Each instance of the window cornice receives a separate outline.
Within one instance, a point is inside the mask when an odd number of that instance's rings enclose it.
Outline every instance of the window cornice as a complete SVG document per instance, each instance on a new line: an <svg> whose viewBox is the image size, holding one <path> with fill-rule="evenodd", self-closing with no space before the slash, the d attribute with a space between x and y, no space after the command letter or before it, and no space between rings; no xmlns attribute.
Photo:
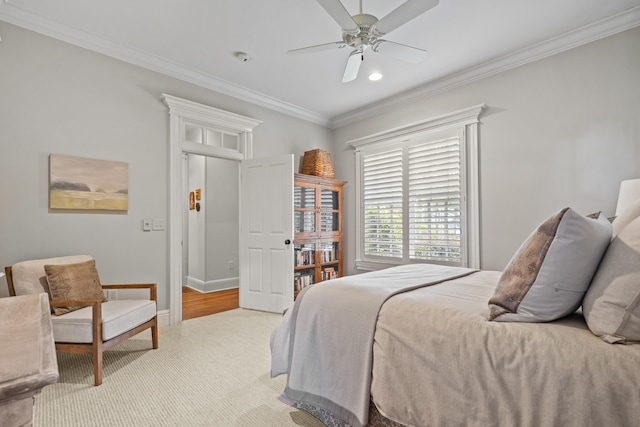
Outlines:
<svg viewBox="0 0 640 427"><path fill-rule="evenodd" d="M401 126L363 137L347 141L348 144L357 149L367 145L383 142L387 143L392 142L398 139L406 139L430 131L440 131L447 128L464 126L478 122L481 113L486 107L485 103L474 106L406 125Z"/></svg>

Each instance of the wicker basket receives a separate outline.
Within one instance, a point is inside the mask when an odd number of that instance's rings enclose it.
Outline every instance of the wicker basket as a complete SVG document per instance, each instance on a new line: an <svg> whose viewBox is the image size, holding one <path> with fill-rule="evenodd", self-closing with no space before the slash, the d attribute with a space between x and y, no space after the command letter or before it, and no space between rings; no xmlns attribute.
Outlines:
<svg viewBox="0 0 640 427"><path fill-rule="evenodd" d="M315 150L305 151L303 158L301 172L304 174L322 177L325 178L335 178L335 172L330 153L324 150L318 149L313 149Z"/></svg>

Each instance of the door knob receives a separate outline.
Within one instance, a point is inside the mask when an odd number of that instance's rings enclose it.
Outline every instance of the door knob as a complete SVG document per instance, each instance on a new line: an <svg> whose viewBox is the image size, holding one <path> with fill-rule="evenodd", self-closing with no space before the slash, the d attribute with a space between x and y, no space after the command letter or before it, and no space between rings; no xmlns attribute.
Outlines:
<svg viewBox="0 0 640 427"><path fill-rule="evenodd" d="M286 239L284 243L286 244L284 245L289 245L291 243L290 239Z"/></svg>

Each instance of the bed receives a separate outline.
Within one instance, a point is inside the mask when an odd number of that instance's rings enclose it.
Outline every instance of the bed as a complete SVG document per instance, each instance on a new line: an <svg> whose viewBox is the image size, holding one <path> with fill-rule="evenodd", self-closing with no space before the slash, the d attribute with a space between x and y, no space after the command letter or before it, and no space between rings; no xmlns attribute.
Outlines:
<svg viewBox="0 0 640 427"><path fill-rule="evenodd" d="M637 215L615 229L597 260L578 304L584 307L552 321L491 321L490 301L494 300L505 273L428 265L406 265L319 283L301 293L271 336L272 376L288 374L287 385L280 400L309 412L329 426L568 426L637 425L640 415L640 308L640 203L636 208ZM608 331L597 329L621 313L626 313L626 320ZM624 307L609 318L602 314L617 304ZM547 261L556 255L547 252Z"/></svg>

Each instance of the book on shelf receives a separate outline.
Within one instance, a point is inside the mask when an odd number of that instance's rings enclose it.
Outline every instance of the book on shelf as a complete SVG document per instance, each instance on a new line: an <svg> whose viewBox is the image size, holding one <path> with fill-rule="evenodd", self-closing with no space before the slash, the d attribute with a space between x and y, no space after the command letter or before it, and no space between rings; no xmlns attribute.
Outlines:
<svg viewBox="0 0 640 427"><path fill-rule="evenodd" d="M331 247L322 249L322 258L321 262L325 263L334 261L337 259L336 254L336 250L335 248L332 244Z"/></svg>
<svg viewBox="0 0 640 427"><path fill-rule="evenodd" d="M294 250L295 262L295 266L311 265L315 263L315 251L310 248L297 248Z"/></svg>
<svg viewBox="0 0 640 427"><path fill-rule="evenodd" d="M328 280L333 279L337 277L337 271L332 267L327 267L322 270L321 275L321 279L324 280Z"/></svg>
<svg viewBox="0 0 640 427"><path fill-rule="evenodd" d="M294 276L294 291L299 291L304 288L313 284L313 274L297 274L295 275Z"/></svg>

